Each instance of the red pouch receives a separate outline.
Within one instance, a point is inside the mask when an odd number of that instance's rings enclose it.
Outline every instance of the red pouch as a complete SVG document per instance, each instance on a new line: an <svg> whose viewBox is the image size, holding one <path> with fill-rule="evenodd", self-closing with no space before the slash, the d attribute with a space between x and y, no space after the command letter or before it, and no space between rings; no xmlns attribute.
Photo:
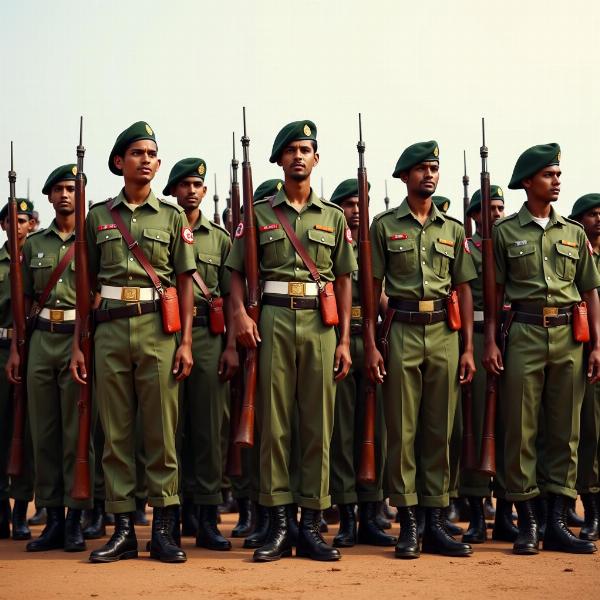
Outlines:
<svg viewBox="0 0 600 600"><path fill-rule="evenodd" d="M587 309L587 305L585 301L575 304L573 311L573 319L572 323L574 340L577 342L586 343L590 341L590 335Z"/></svg>
<svg viewBox="0 0 600 600"><path fill-rule="evenodd" d="M336 299L332 282L326 282L323 289L319 291L320 309L323 324L327 326L337 326L339 322Z"/></svg>
<svg viewBox="0 0 600 600"><path fill-rule="evenodd" d="M452 290L447 298L447 323L449 328L453 331L459 331L462 325L461 321L458 297L456 290Z"/></svg>
<svg viewBox="0 0 600 600"><path fill-rule="evenodd" d="M170 287L163 290L161 297L161 310L163 325L163 329L165 333L170 334L178 332L181 330L181 323L180 318L178 296L176 287Z"/></svg>
<svg viewBox="0 0 600 600"><path fill-rule="evenodd" d="M209 304L209 329L212 335L222 335L225 331L225 321L223 308L224 302L222 297L213 297Z"/></svg>

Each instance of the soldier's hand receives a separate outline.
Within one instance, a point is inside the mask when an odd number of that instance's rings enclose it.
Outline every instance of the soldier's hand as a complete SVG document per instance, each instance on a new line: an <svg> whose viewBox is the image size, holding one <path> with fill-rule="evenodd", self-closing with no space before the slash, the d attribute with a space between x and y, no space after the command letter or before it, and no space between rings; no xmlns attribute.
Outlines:
<svg viewBox="0 0 600 600"><path fill-rule="evenodd" d="M461 354L459 365L459 380L461 384L466 384L471 382L476 369L472 351L466 351Z"/></svg>
<svg viewBox="0 0 600 600"><path fill-rule="evenodd" d="M86 385L87 381L87 372L83 352L79 349L73 349L72 351L70 363L69 367L71 375L73 380L79 384Z"/></svg>
<svg viewBox="0 0 600 600"><path fill-rule="evenodd" d="M239 356L235 346L227 346L220 357L218 367L218 374L221 381L229 381L235 374L239 367Z"/></svg>
<svg viewBox="0 0 600 600"><path fill-rule="evenodd" d="M382 355L376 347L369 349L365 349L365 365L368 377L371 382L378 384L382 384L385 376L386 376L385 363Z"/></svg>
<svg viewBox="0 0 600 600"><path fill-rule="evenodd" d="M485 369L489 372L495 375L500 375L504 369L502 355L496 343L494 343L485 345L484 354L482 362Z"/></svg>
<svg viewBox="0 0 600 600"><path fill-rule="evenodd" d="M17 351L11 349L10 355L8 360L5 366L5 370L7 378L10 383L14 385L21 383L22 378L19 374L20 364L20 357Z"/></svg>
<svg viewBox="0 0 600 600"><path fill-rule="evenodd" d="M339 344L336 348L334 359L334 371L336 374L334 377L335 381L341 381L347 376L352 362L350 352L349 344Z"/></svg>
<svg viewBox="0 0 600 600"><path fill-rule="evenodd" d="M177 348L172 371L177 381L181 381L189 376L193 363L191 344L182 344Z"/></svg>
<svg viewBox="0 0 600 600"><path fill-rule="evenodd" d="M588 365L588 370L587 374L588 380L590 384L594 384L600 381L600 350L594 350L589 354Z"/></svg>
<svg viewBox="0 0 600 600"><path fill-rule="evenodd" d="M238 313L235 318L235 327L237 342L243 347L253 349L257 347L261 340L256 323L245 313Z"/></svg>

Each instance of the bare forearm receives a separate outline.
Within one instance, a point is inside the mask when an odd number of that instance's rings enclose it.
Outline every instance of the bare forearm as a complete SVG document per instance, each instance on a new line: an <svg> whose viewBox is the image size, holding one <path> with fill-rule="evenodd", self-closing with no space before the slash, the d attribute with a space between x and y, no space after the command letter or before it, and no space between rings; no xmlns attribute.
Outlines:
<svg viewBox="0 0 600 600"><path fill-rule="evenodd" d="M588 319L590 330L590 335L592 347L594 349L600 349L600 302L598 298L598 293L596 289L594 289L582 293L582 299L587 303Z"/></svg>
<svg viewBox="0 0 600 600"><path fill-rule="evenodd" d="M463 351L473 351L473 303L471 289L469 283L463 283L456 286L456 290L458 295L461 321L461 334L463 345Z"/></svg>
<svg viewBox="0 0 600 600"><path fill-rule="evenodd" d="M177 275L177 286L181 319L182 332L181 337L181 344L187 344L191 345L192 341L193 304L193 281L190 273Z"/></svg>
<svg viewBox="0 0 600 600"><path fill-rule="evenodd" d="M349 274L345 274L336 278L334 282L334 289L338 312L339 324L340 343L349 343L350 339L350 327L351 307L352 299L351 282Z"/></svg>

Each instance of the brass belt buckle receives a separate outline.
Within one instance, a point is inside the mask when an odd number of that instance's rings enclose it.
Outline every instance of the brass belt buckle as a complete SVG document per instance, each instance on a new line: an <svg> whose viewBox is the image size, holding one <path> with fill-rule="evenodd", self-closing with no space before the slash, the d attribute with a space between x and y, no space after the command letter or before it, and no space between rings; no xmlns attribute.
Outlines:
<svg viewBox="0 0 600 600"><path fill-rule="evenodd" d="M288 296L305 296L305 282L288 282Z"/></svg>
<svg viewBox="0 0 600 600"><path fill-rule="evenodd" d="M354 319L361 319L362 317L362 310L360 306L352 306L351 311L351 318Z"/></svg>
<svg viewBox="0 0 600 600"><path fill-rule="evenodd" d="M432 300L422 300L420 301L419 302L419 312L433 312L434 308L434 301Z"/></svg>
<svg viewBox="0 0 600 600"><path fill-rule="evenodd" d="M53 322L60 322L64 321L64 311L59 309L50 309L50 320Z"/></svg>
<svg viewBox="0 0 600 600"><path fill-rule="evenodd" d="M546 328L550 327L550 325L548 321L549 318L558 316L558 308L554 307L544 307L543 310L543 326Z"/></svg>
<svg viewBox="0 0 600 600"><path fill-rule="evenodd" d="M121 290L121 300L128 302L138 302L140 298L140 288L136 287L123 287Z"/></svg>

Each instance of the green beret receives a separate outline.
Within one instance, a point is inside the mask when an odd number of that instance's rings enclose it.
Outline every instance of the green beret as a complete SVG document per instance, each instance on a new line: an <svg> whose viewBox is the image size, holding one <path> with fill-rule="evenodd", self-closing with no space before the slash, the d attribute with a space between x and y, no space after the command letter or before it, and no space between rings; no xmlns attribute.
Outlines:
<svg viewBox="0 0 600 600"><path fill-rule="evenodd" d="M16 198L17 208L17 214L24 214L31 217L34 210L34 205L30 200L23 198ZM8 215L8 210L9 204L7 203L0 211L0 221L4 221L4 220Z"/></svg>
<svg viewBox="0 0 600 600"><path fill-rule="evenodd" d="M600 206L600 194L596 193L590 193L581 197L577 200L573 206L571 216L570 214L569 218L573 219L592 209Z"/></svg>
<svg viewBox="0 0 600 600"><path fill-rule="evenodd" d="M253 198L253 202L275 195L283 186L283 181L280 179L271 179L265 181L258 186L254 192Z"/></svg>
<svg viewBox="0 0 600 600"><path fill-rule="evenodd" d="M76 179L77 171L77 164L67 164L59 167L51 172L46 181L42 190L42 194L49 195L53 185L61 181L74 180ZM84 180L87 185L87 178L84 173Z"/></svg>
<svg viewBox="0 0 600 600"><path fill-rule="evenodd" d="M481 193L478 189L473 195L470 201L467 211L467 215L473 211L480 210L481 206ZM503 191L501 187L496 185L490 185L490 200L500 200L504 201L504 195Z"/></svg>
<svg viewBox="0 0 600 600"><path fill-rule="evenodd" d="M173 166L170 172L167 184L163 191L164 195L172 194L171 187L176 185L178 182L187 177L196 177L204 181L206 173L206 164L204 160L200 158L192 158L194 157L180 160Z"/></svg>
<svg viewBox="0 0 600 600"><path fill-rule="evenodd" d="M420 163L428 161L439 161L439 148L437 142L433 140L432 141L416 143L405 149L399 158L392 176L399 179L401 172L408 171L412 167Z"/></svg>
<svg viewBox="0 0 600 600"><path fill-rule="evenodd" d="M134 142L142 140L151 140L157 143L153 129L145 121L138 121L119 134L109 156L108 163L110 171L116 175L122 175L122 171L114 166L114 155L123 156L128 147Z"/></svg>
<svg viewBox="0 0 600 600"><path fill-rule="evenodd" d="M510 182L508 185L509 189L523 189L522 180L531 177L541 170L548 166L559 165L560 161L560 146L555 143L534 146L523 152L519 157L514 168Z"/></svg>
<svg viewBox="0 0 600 600"><path fill-rule="evenodd" d="M441 196L432 196L432 200L435 205L441 212L446 213L450 206L451 202L448 198Z"/></svg>
<svg viewBox="0 0 600 600"><path fill-rule="evenodd" d="M291 122L281 129L277 135L274 142L271 155L269 159L271 163L275 163L284 149L292 142L300 140L311 140L316 143L317 128L313 121L307 120Z"/></svg>
<svg viewBox="0 0 600 600"><path fill-rule="evenodd" d="M336 187L330 199L330 202L339 205L348 198L358 196L358 180L355 178L351 178L343 181ZM368 182L368 190L372 186Z"/></svg>

